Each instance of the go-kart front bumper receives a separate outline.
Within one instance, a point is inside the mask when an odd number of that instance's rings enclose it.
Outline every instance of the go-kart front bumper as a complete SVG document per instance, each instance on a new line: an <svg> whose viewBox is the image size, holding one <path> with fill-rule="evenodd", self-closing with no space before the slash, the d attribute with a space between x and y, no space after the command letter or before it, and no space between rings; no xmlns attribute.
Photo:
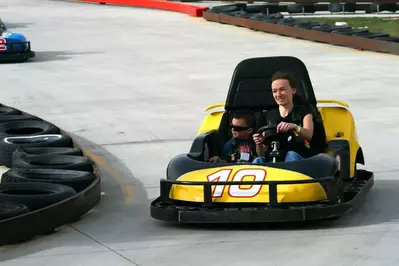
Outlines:
<svg viewBox="0 0 399 266"><path fill-rule="evenodd" d="M31 58L35 57L35 52L31 50L30 42L29 41L27 42L21 42L9 44L7 48L11 48L9 50L0 52L0 63L6 63L23 62ZM26 44L27 46L26 50L22 51L17 51L14 49L14 45L23 45Z"/></svg>
<svg viewBox="0 0 399 266"><path fill-rule="evenodd" d="M161 179L161 195L151 203L151 216L156 219L183 224L208 223L264 223L310 221L341 217L363 204L366 194L372 187L374 183L374 177L373 173L362 170L358 170L357 181L347 181L344 188L345 192L345 200L341 203L333 204L329 201L312 203L291 204L285 203L277 203L277 184L290 184L319 182L321 183L331 182L332 178L327 178L310 180L292 181L285 181L233 182L238 185L259 184L264 184L269 185L270 203L264 204L260 203L248 205L243 203L231 205L226 204L214 203L211 197L211 185L217 185L205 182L200 184L204 186L204 202L196 204L189 202L174 201L169 198L169 192L172 184L198 185L198 182L174 181ZM232 182L224 182L229 186ZM216 184L223 184L223 181Z"/></svg>

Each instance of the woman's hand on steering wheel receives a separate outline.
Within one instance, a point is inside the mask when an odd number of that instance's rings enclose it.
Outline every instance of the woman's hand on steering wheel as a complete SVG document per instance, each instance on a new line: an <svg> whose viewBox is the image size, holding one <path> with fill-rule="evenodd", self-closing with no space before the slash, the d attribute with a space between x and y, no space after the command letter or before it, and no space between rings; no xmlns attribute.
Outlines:
<svg viewBox="0 0 399 266"><path fill-rule="evenodd" d="M287 132L293 130L291 131L295 131L297 126L297 125L293 123L282 122L277 125L277 132Z"/></svg>

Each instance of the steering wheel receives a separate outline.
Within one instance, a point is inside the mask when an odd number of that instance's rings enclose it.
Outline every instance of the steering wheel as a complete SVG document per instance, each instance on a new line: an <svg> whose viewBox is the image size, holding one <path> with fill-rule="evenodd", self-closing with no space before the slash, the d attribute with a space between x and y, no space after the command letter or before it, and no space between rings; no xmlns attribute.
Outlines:
<svg viewBox="0 0 399 266"><path fill-rule="evenodd" d="M293 132L277 132L277 125L275 124L271 124L273 125L268 125L260 127L257 131L257 133L262 134L264 133L265 138L264 142L270 143L275 141L284 143L288 141L289 136L292 136L293 138Z"/></svg>
<svg viewBox="0 0 399 266"><path fill-rule="evenodd" d="M287 146L289 141L289 137L294 138L294 132L291 131L287 132L277 132L277 127L276 123L271 125L263 126L258 129L256 133L262 134L264 133L265 140L262 142L267 145L271 144L272 148L269 155L273 158L273 162L276 162L277 158L281 156L279 149L281 145L281 143L283 147Z"/></svg>

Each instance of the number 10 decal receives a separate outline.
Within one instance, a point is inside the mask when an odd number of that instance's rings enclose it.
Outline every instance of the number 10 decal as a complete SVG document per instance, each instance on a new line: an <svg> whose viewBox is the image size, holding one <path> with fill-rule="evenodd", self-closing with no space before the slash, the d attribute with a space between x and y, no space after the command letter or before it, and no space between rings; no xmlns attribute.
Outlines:
<svg viewBox="0 0 399 266"><path fill-rule="evenodd" d="M228 192L231 197L247 198L254 197L261 191L262 185L252 185L248 188L242 188L243 185L230 185ZM266 177L266 171L262 169L240 169L233 175L232 181L243 181L244 177L252 176L255 179L251 181L264 181ZM219 182L224 182L228 181L232 171L232 169L223 169L207 176L208 181L210 182L214 181ZM212 196L215 198L222 197L223 193L225 189L226 185L215 185L213 187Z"/></svg>
<svg viewBox="0 0 399 266"><path fill-rule="evenodd" d="M6 44L6 39L0 37L0 51L4 51L8 49L7 48L5 44Z"/></svg>

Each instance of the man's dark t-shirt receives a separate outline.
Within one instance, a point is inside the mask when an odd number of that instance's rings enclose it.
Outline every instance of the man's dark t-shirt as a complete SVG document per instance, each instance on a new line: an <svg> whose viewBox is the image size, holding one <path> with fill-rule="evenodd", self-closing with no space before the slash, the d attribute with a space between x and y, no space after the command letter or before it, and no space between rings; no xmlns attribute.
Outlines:
<svg viewBox="0 0 399 266"><path fill-rule="evenodd" d="M252 139L240 140L242 139L232 139L225 143L225 144L223 148L221 159L226 161L229 162L234 162L238 161L242 156L246 162L247 161L251 162L256 156L256 146ZM246 158L248 153L250 158Z"/></svg>

